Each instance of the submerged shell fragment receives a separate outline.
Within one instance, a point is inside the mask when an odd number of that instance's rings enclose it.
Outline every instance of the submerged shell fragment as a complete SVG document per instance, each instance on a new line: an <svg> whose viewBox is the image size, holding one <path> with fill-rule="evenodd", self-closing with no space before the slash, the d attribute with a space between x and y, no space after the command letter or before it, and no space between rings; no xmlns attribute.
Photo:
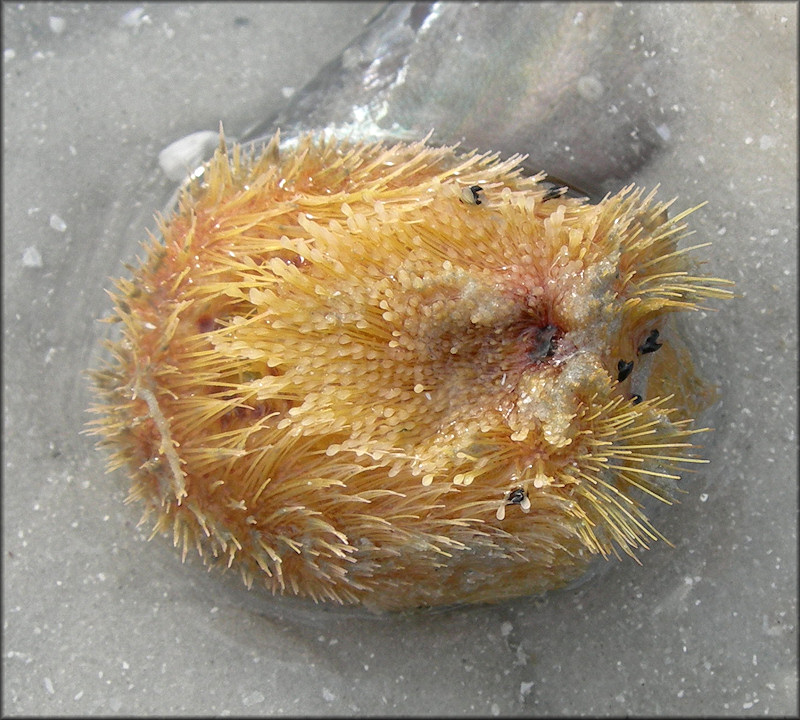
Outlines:
<svg viewBox="0 0 800 720"><path fill-rule="evenodd" d="M724 281L700 275L689 250L677 248L688 212L666 221L666 205L631 187L596 204L552 193L538 177L521 176L520 159L413 144L388 145L302 138L289 150L281 149L277 135L258 156L222 144L202 175L188 185L173 216L160 220L161 240L150 238L145 259L132 278L118 280L114 299L122 337L107 344L112 358L94 374L98 398L93 430L112 451L111 467L127 466L133 474L131 498L143 503L156 533L169 531L185 553L194 546L211 565L237 566L248 585L258 578L274 591L394 609L462 602L490 602L558 587L583 574L593 556L632 554L659 537L640 504L646 494L669 503L683 468L692 462L693 416L711 397L698 378L670 318L710 298L729 297Z"/></svg>

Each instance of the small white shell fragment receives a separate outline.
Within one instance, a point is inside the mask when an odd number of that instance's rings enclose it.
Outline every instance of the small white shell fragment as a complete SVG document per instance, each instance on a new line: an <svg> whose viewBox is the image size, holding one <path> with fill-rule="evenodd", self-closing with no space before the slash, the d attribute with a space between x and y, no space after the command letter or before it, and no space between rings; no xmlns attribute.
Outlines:
<svg viewBox="0 0 800 720"><path fill-rule="evenodd" d="M661 124L655 127L657 134L667 143L671 138L671 131L667 124Z"/></svg>
<svg viewBox="0 0 800 720"><path fill-rule="evenodd" d="M214 131L197 131L175 141L159 152L158 160L161 168L170 180L179 181L185 178L199 165L205 160L208 153L215 148L219 141L219 133Z"/></svg>
<svg viewBox="0 0 800 720"><path fill-rule="evenodd" d="M65 232L67 228L67 224L61 217L56 214L52 214L50 217L49 224L51 228L59 232Z"/></svg>
<svg viewBox="0 0 800 720"><path fill-rule="evenodd" d="M66 21L63 17L55 16L49 16L49 26L51 31L56 34L61 34L65 30L66 26Z"/></svg>
<svg viewBox="0 0 800 720"><path fill-rule="evenodd" d="M130 27L138 30L141 25L145 23L150 24L151 20L149 16L145 14L145 8L140 6L129 10L120 18L120 24L125 27Z"/></svg>
<svg viewBox="0 0 800 720"><path fill-rule="evenodd" d="M32 246L25 249L22 258L22 263L24 267L39 268L43 266L43 263L41 255L37 248Z"/></svg>

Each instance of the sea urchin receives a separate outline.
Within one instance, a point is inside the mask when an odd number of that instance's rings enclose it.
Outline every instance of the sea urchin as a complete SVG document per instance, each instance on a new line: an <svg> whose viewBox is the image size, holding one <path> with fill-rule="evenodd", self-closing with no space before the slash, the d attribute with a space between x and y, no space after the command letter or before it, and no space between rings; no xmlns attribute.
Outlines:
<svg viewBox="0 0 800 720"><path fill-rule="evenodd" d="M208 564L237 566L247 584L261 577L271 590L390 609L495 601L558 587L583 574L594 555L629 554L660 536L642 511L645 494L669 503L684 463L702 462L692 456L693 417L709 398L671 319L706 298L728 298L727 281L701 276L687 249L678 249L685 213L667 221L666 205L630 187L593 205L547 187L542 177L523 177L519 161L419 143L388 145L302 137L288 150L276 135L257 157L222 142L214 157L186 188L173 215L158 222L162 239L150 238L143 263L112 294L122 337L106 344L112 358L93 374L97 396L91 430L113 451L109 467L128 466L134 476L130 499L142 501L157 533L170 530L185 554L194 545Z"/></svg>

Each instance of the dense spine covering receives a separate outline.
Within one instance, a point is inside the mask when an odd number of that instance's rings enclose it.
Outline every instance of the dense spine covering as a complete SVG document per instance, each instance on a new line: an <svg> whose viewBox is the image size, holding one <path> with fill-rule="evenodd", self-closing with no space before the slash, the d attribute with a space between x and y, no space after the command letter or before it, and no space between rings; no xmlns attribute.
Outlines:
<svg viewBox="0 0 800 720"><path fill-rule="evenodd" d="M98 396L92 429L112 451L110 468L126 466L134 473L131 494L155 520L152 533L170 531L185 553L194 546L208 563L237 566L248 586L260 576L272 590L385 609L497 600L557 587L583 574L592 556L633 552L659 537L642 510L640 495L670 502L683 469L702 460L692 456L693 416L710 398L670 320L673 314L731 294L723 281L700 274L689 249L678 249L687 211L668 221L666 205L630 187L594 205L550 191L541 177L523 177L519 160L415 144L388 146L301 137L292 150L280 150L277 134L257 158L222 144L202 175L187 187L173 216L159 221L162 239L150 238L142 266L117 284L114 300L122 338L107 344L112 359L93 373ZM659 352L640 352L654 330Z"/></svg>

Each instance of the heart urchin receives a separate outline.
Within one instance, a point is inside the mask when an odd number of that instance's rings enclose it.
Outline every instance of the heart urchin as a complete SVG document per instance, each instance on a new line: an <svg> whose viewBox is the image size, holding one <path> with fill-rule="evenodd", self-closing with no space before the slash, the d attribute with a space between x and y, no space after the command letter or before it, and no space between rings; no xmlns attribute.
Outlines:
<svg viewBox="0 0 800 720"><path fill-rule="evenodd" d="M596 204L566 197L516 170L520 161L415 144L394 145L300 139L292 150L280 150L277 135L257 159L222 145L202 175L187 187L173 216L159 221L162 240L150 239L146 258L130 280L117 281L115 319L122 322L121 339L107 344L113 358L93 374L99 399L92 430L113 453L110 467L129 466L134 477L131 493L155 519L153 533L170 531L185 553L193 545L208 563L238 567L247 585L260 576L272 590L386 609L493 601L558 587L582 574L593 556L633 552L659 536L642 511L643 493L668 502L684 463L692 463L692 417L709 399L670 320L676 312L695 309L703 298L728 298L725 281L699 275L688 251L677 246L686 213L667 221L666 205L629 188Z"/></svg>

